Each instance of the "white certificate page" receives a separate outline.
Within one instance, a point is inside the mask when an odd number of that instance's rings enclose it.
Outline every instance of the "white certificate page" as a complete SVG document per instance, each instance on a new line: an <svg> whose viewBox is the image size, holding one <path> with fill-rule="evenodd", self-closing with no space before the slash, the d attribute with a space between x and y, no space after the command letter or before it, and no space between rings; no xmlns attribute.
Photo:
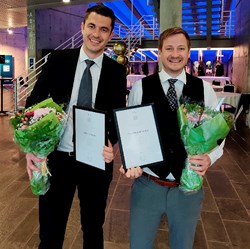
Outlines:
<svg viewBox="0 0 250 249"><path fill-rule="evenodd" d="M85 110L79 108L75 108L75 128L74 126L75 132L75 150L76 160L89 165L100 169L105 170L105 162L102 154L103 150L103 146L105 145L105 114L97 112Z"/></svg>
<svg viewBox="0 0 250 249"><path fill-rule="evenodd" d="M115 117L118 129L119 137L119 141L123 162L125 168L129 168L137 166L143 166L163 161L163 157L160 143L157 129L153 112L152 105L143 106L128 108L121 110L115 110Z"/></svg>

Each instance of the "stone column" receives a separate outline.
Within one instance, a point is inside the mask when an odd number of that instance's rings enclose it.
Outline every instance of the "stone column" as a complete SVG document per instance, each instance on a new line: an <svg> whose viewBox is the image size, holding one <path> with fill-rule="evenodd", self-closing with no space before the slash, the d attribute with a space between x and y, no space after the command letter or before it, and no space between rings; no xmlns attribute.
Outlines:
<svg viewBox="0 0 250 249"><path fill-rule="evenodd" d="M207 6L206 10L207 20L207 37L206 35L207 48L209 49L211 48L212 34L212 0L207 0Z"/></svg>
<svg viewBox="0 0 250 249"><path fill-rule="evenodd" d="M182 27L182 0L163 0L161 1L160 2L160 32L161 32L168 28L176 26Z"/></svg>
<svg viewBox="0 0 250 249"><path fill-rule="evenodd" d="M236 12L235 14L236 18L235 23L235 43L233 59L233 75L232 79L233 83L237 86L237 91L242 92L250 92L250 17L249 12L250 14L250 9L249 0L237 0L236 7Z"/></svg>
<svg viewBox="0 0 250 249"><path fill-rule="evenodd" d="M161 0L160 3L160 12L159 10L160 16L160 33L161 33L165 30L172 27L177 27L175 26L181 27L182 25L182 0ZM162 68L162 64L159 62L158 62L160 71Z"/></svg>
<svg viewBox="0 0 250 249"><path fill-rule="evenodd" d="M35 75L35 65L34 65L36 62L36 13L35 9L28 9L27 12L27 17L28 35L28 65L29 71L28 69L29 77L29 84L32 83L31 80L33 77L33 72ZM35 78L34 79L35 81Z"/></svg>

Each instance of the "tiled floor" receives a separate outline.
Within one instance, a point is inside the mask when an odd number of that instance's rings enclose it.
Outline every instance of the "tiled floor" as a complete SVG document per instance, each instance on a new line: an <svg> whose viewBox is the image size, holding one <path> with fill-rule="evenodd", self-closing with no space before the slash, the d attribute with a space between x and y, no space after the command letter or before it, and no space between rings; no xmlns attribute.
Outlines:
<svg viewBox="0 0 250 249"><path fill-rule="evenodd" d="M245 126L240 118L237 125L237 131L232 130L226 142L225 150L224 154L208 172L206 176L204 188L206 194L201 216L198 225L195 240L194 249L250 249L250 243L250 132L249 128ZM20 152L12 140L11 131L9 124L9 116L0 115L0 235L0 249L25 249L32 248L36 249L38 244L38 218L37 197L31 193L26 173L24 154ZM129 206L130 190L132 181L124 178L119 174L120 158L118 149L116 147L116 153L114 174L113 181L110 188L106 220L104 228L105 234L105 249L129 249ZM79 222L79 215L78 200L75 198L69 221L65 242L64 249L81 249L81 232ZM157 237L154 249L167 249L167 221L163 218Z"/></svg>

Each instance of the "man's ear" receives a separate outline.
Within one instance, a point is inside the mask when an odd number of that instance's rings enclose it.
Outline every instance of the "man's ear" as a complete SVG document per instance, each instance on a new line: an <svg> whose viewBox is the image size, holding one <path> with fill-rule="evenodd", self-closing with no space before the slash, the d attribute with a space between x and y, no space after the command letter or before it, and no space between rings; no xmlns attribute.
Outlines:
<svg viewBox="0 0 250 249"><path fill-rule="evenodd" d="M114 35L114 32L112 31L109 37L109 40L111 40Z"/></svg>
<svg viewBox="0 0 250 249"><path fill-rule="evenodd" d="M84 22L82 22L81 25L81 30L83 34L84 26Z"/></svg>

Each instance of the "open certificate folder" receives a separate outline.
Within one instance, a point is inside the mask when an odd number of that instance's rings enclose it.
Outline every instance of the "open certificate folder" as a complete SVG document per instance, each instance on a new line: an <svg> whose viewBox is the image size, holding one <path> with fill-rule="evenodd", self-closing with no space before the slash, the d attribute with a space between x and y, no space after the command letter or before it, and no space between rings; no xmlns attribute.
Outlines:
<svg viewBox="0 0 250 249"><path fill-rule="evenodd" d="M87 109L82 107L74 106L73 109L74 133L74 149L76 160L89 165L100 169L105 170L105 162L102 154L103 152L103 147L105 144L105 113L94 110Z"/></svg>
<svg viewBox="0 0 250 249"><path fill-rule="evenodd" d="M143 105L114 110L116 126L118 131L119 145L121 153L122 162L125 169L138 166L150 166L156 163L163 161L163 156L157 127L155 119L153 105L149 104L150 105Z"/></svg>

